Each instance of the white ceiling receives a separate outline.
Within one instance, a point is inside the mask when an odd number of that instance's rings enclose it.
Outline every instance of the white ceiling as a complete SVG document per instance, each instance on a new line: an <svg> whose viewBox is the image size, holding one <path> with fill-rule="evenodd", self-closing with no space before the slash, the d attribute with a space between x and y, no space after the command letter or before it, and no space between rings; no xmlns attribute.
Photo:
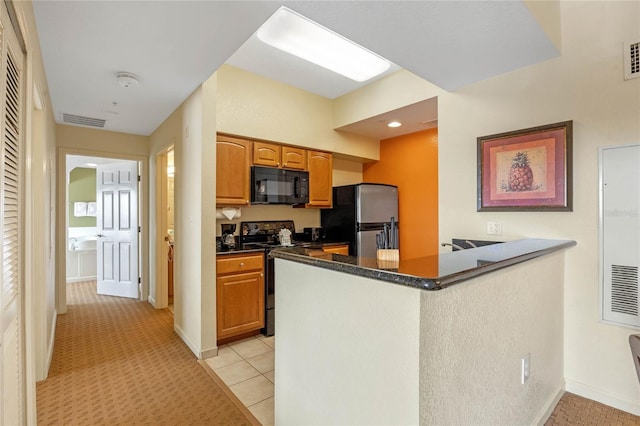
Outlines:
<svg viewBox="0 0 640 426"><path fill-rule="evenodd" d="M63 113L106 119L105 129L148 136L205 80L225 62L329 98L334 98L361 86L278 52L253 39L252 35L281 5L285 5L386 58L422 78L449 91L503 73L557 56L558 52L521 1L142 1L74 1L34 0L33 3L50 93L57 123ZM342 128L382 139L412 130L404 125L393 133L379 131L381 116ZM402 120L403 114L418 115L420 123L438 118L434 100L387 113ZM141 81L139 87L123 88L116 82L116 74L121 71L136 73Z"/></svg>

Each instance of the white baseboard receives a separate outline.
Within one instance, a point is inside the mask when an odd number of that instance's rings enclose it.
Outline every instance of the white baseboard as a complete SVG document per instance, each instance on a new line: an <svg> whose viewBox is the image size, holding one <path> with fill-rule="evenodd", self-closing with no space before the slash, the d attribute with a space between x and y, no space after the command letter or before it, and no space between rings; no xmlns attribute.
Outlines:
<svg viewBox="0 0 640 426"><path fill-rule="evenodd" d="M174 323L174 330L178 335L184 342L198 359L200 359L200 348L196 345L190 340L179 326Z"/></svg>
<svg viewBox="0 0 640 426"><path fill-rule="evenodd" d="M48 373L50 368L54 351L55 333L57 321L57 311L54 309L52 322L51 327L49 334L51 336L47 344L47 355L45 372L45 376L42 380L46 379L48 377Z"/></svg>
<svg viewBox="0 0 640 426"><path fill-rule="evenodd" d="M563 382L563 386L559 387L554 394L552 394L541 410L539 415L536 418L532 424L543 426L553 412L555 408L565 391Z"/></svg>
<svg viewBox="0 0 640 426"><path fill-rule="evenodd" d="M79 277L67 278L66 281L67 284L72 283L82 282L87 281L93 281L97 280L97 276L85 276L83 277Z"/></svg>
<svg viewBox="0 0 640 426"><path fill-rule="evenodd" d="M601 403L621 410L640 417L640 403L637 401L631 401L623 399L617 396L612 395L600 389L581 383L569 380L566 380L566 391L573 393L586 398L594 400Z"/></svg>
<svg viewBox="0 0 640 426"><path fill-rule="evenodd" d="M216 345L216 347L204 350L201 351L199 359L205 360L206 359L214 357L218 355L218 348Z"/></svg>

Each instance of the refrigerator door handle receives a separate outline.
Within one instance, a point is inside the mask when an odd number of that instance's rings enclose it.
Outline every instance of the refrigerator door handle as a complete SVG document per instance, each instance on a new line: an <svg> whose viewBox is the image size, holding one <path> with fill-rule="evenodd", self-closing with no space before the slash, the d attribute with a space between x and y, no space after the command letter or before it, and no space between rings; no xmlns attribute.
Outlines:
<svg viewBox="0 0 640 426"><path fill-rule="evenodd" d="M389 222L381 222L377 223L356 223L356 232L370 231L374 231L383 230L384 228L385 223L389 226ZM398 222L395 222L396 227L398 226Z"/></svg>

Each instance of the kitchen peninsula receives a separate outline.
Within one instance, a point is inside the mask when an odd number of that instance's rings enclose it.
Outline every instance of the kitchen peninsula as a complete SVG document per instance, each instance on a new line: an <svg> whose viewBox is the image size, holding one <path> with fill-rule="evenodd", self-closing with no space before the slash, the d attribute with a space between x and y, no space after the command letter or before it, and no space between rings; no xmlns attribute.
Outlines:
<svg viewBox="0 0 640 426"><path fill-rule="evenodd" d="M563 313L564 249L575 245L575 241L527 239L400 262L392 268L379 269L376 260L316 252L303 248L274 250L278 313L275 324L279 331L276 341L275 419L277 424L532 424L544 421L563 391ZM522 362L525 357L531 362L528 377L523 378Z"/></svg>

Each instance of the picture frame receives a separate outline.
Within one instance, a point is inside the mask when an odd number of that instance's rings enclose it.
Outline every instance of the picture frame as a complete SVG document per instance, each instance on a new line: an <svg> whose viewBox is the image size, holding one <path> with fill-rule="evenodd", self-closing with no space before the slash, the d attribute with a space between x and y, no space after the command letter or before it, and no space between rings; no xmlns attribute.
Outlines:
<svg viewBox="0 0 640 426"><path fill-rule="evenodd" d="M481 137L477 137L477 211L572 211L572 151L573 121L565 121L556 123Z"/></svg>

